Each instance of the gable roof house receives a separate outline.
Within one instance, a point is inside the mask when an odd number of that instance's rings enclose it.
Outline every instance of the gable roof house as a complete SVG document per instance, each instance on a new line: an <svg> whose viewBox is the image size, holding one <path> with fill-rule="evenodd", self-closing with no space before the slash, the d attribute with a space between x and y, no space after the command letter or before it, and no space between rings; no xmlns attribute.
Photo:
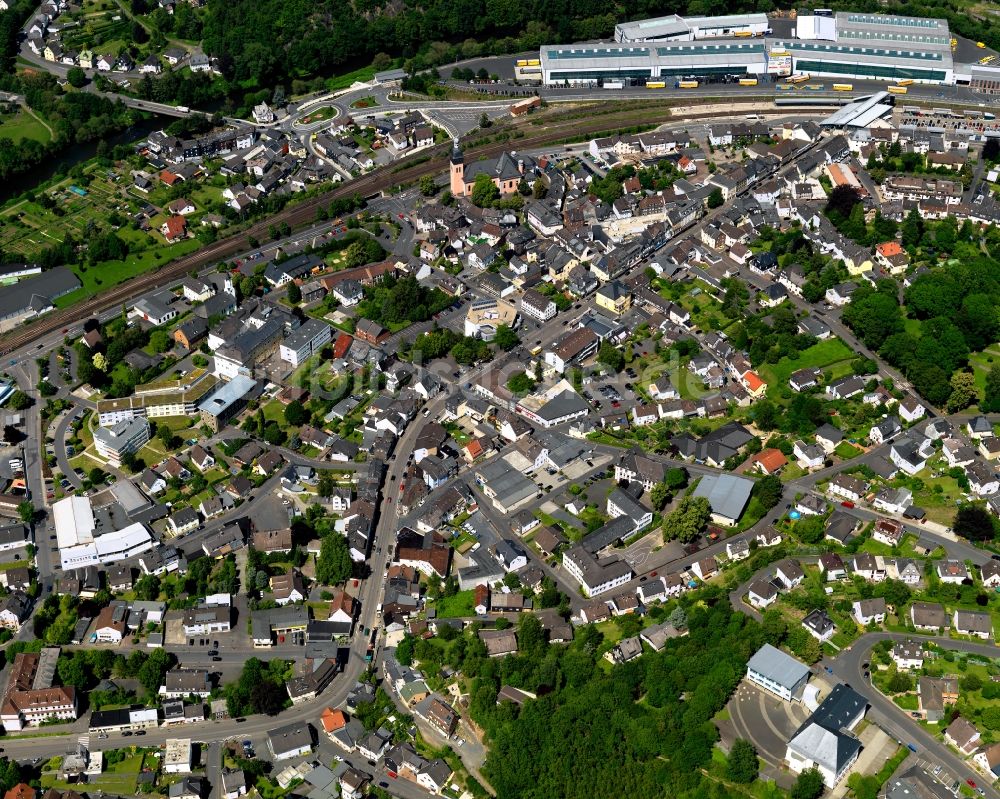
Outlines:
<svg viewBox="0 0 1000 799"><path fill-rule="evenodd" d="M910 607L910 619L916 629L924 631L943 631L948 625L948 617L942 605L937 603L915 602Z"/></svg>

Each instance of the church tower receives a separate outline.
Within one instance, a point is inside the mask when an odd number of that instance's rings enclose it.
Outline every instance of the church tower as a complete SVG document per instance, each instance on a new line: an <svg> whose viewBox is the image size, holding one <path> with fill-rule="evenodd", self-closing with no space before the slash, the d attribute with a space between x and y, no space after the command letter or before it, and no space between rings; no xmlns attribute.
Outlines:
<svg viewBox="0 0 1000 799"><path fill-rule="evenodd" d="M464 156L460 147L458 136L453 139L453 149L450 161L450 189L453 196L463 196L465 188L464 177Z"/></svg>

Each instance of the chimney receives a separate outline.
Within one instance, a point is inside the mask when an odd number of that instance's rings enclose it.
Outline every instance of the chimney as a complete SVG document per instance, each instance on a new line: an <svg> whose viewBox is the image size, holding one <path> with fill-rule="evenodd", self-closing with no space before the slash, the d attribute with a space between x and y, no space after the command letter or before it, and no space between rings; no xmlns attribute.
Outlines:
<svg viewBox="0 0 1000 799"><path fill-rule="evenodd" d="M521 175L523 175L525 170L524 167L524 160L519 158L518 163L518 170Z"/></svg>

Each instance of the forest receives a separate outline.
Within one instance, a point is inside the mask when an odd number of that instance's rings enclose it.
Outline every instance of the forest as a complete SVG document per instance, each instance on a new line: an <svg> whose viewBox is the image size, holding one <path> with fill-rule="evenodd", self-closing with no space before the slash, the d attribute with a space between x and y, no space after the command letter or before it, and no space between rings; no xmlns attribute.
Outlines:
<svg viewBox="0 0 1000 799"><path fill-rule="evenodd" d="M695 15L770 11L777 7L793 7L793 3L768 0L736 0L726 3L715 0L629 0L610 6L597 0L427 0L421 2L385 3L374 0L360 0L352 4L307 3L302 0L210 0L202 29L206 51L218 57L223 74L231 81L257 88L333 74L372 63L378 68L388 67L394 58L402 58L409 72L473 57L538 49L543 44L610 38L618 21L675 13ZM832 7L949 18L953 31L1000 47L1000 26L991 19L978 20L944 0L933 2L896 2L889 9L874 0L838 0Z"/></svg>
<svg viewBox="0 0 1000 799"><path fill-rule="evenodd" d="M134 119L133 112L124 105L90 92L76 92L65 95L53 75L35 73L30 75L0 76L0 90L23 94L28 105L48 122L54 133L54 139L46 144L30 139L15 142L7 137L0 137L0 180L29 170L72 144L105 139L132 124ZM0 13L0 18L9 16L12 12Z"/></svg>
<svg viewBox="0 0 1000 799"><path fill-rule="evenodd" d="M952 217L930 226L918 218L908 217L903 223L904 244L908 237L924 238L933 231L932 244L952 256L948 263L919 275L903 292L894 280L882 279L874 286L860 286L843 312L843 320L868 346L901 371L923 397L952 411L963 410L978 399L971 373L965 371L970 353L985 349L1000 338L1000 319L996 310L1000 297L1000 282L997 278L997 261L974 244L978 236L964 226L959 229ZM1000 379L986 381L985 409L1000 405ZM907 227L919 229L908 234Z"/></svg>
<svg viewBox="0 0 1000 799"><path fill-rule="evenodd" d="M482 644L475 638L448 659L472 679L470 713L486 732L489 754L482 771L501 798L624 796L660 796L668 785L672 797L724 797L741 795L703 776L699 769L708 765L718 733L711 719L726 703L745 672L746 661L766 640L763 628L742 614L733 611L722 591L707 591L682 611L690 634L673 640L659 653L648 652L641 658L608 671L601 665L602 635L596 626L581 626L572 645L549 645L536 617L526 615L518 625L519 654L498 660L482 657ZM514 686L540 695L519 709L510 703L495 703L501 685Z"/></svg>

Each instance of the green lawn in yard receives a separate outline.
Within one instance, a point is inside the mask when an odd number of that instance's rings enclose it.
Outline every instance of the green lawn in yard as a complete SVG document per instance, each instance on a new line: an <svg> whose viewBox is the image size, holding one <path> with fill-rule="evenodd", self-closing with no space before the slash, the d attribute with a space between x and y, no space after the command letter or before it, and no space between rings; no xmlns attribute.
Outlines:
<svg viewBox="0 0 1000 799"><path fill-rule="evenodd" d="M114 765L108 767L106 771L98 776L91 778L88 784L92 790L123 796L136 794L137 778L142 768L143 762L143 754L136 754ZM76 786L57 779L57 772L44 772L41 777L42 788L72 789Z"/></svg>
<svg viewBox="0 0 1000 799"><path fill-rule="evenodd" d="M977 387L982 392L985 388L985 382L986 376L995 363L1000 363L1000 344L995 344L980 352L971 353L969 357L969 363L973 370Z"/></svg>
<svg viewBox="0 0 1000 799"><path fill-rule="evenodd" d="M443 596L434 603L438 618L450 618L475 616L474 603L474 590L468 590L466 591L461 591L450 597Z"/></svg>
<svg viewBox="0 0 1000 799"><path fill-rule="evenodd" d="M46 143L50 141L51 137L48 131L41 121L25 111L21 111L10 115L0 115L0 137L12 139L15 143L28 139Z"/></svg>
<svg viewBox="0 0 1000 799"><path fill-rule="evenodd" d="M862 450L848 441L843 441L834 449L834 454L843 460L847 460L861 454Z"/></svg>
<svg viewBox="0 0 1000 799"><path fill-rule="evenodd" d="M893 697L893 702L899 707L904 710L910 711L914 711L918 709L918 697L914 694L904 694Z"/></svg>
<svg viewBox="0 0 1000 799"><path fill-rule="evenodd" d="M275 421L283 430L287 425L284 413L285 407L279 400L272 400L264 405L262 409L266 421Z"/></svg>
<svg viewBox="0 0 1000 799"><path fill-rule="evenodd" d="M784 357L774 364L762 364L757 371L772 386L786 384L791 374L800 369L814 367L826 370L828 366L836 378L849 371L849 361L856 357L855 353L846 346L839 338L832 337L819 342L799 353L799 357L795 359Z"/></svg>
<svg viewBox="0 0 1000 799"><path fill-rule="evenodd" d="M596 624L596 628L602 633L604 639L604 643L608 645L612 645L621 639L621 630L613 619Z"/></svg>
<svg viewBox="0 0 1000 799"><path fill-rule="evenodd" d="M927 472L920 474L924 484L923 490L914 492L913 503L927 512L927 518L932 521L950 526L953 521L957 505L956 500L961 498L962 492L955 479L946 475L938 477L924 476ZM936 485L941 487L940 491L935 490Z"/></svg>

